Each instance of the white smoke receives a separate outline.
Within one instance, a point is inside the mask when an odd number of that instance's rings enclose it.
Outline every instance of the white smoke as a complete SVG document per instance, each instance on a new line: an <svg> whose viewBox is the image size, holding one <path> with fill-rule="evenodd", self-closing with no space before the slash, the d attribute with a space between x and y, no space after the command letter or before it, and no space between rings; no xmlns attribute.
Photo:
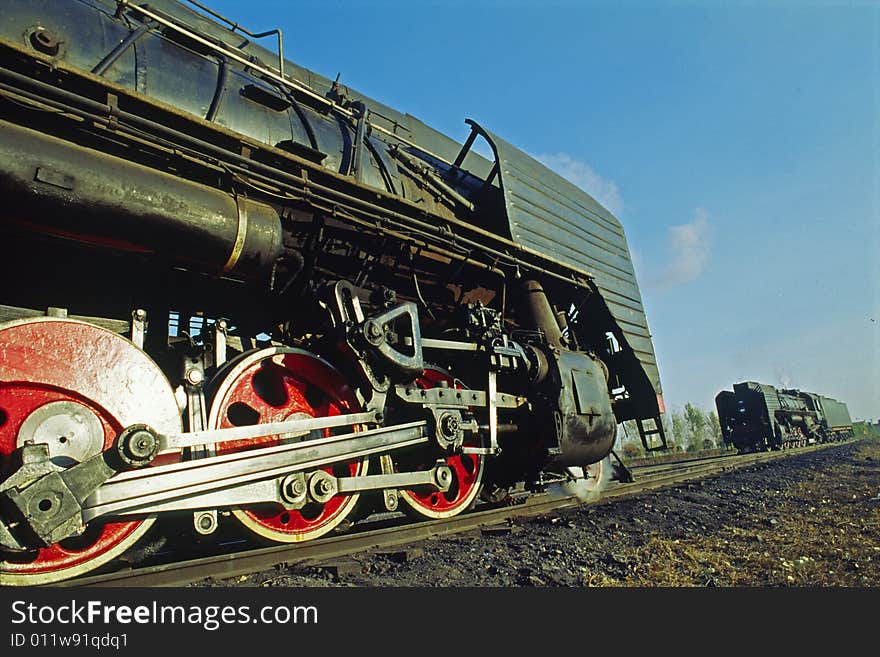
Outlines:
<svg viewBox="0 0 880 657"><path fill-rule="evenodd" d="M624 210L624 204L617 185L614 181L603 178L592 167L564 152L550 154L542 154L534 157L546 166L567 180L585 191L613 214L617 216Z"/></svg>
<svg viewBox="0 0 880 657"><path fill-rule="evenodd" d="M778 385L782 388L791 388L792 377L788 369L781 366L777 366L774 370L774 373L777 380Z"/></svg>
<svg viewBox="0 0 880 657"><path fill-rule="evenodd" d="M590 503L598 501L611 479L613 467L609 456L602 461L593 465L590 470L580 467L572 467L566 468L566 479L561 482L548 486L547 492L552 497L558 498L575 496L583 503Z"/></svg>

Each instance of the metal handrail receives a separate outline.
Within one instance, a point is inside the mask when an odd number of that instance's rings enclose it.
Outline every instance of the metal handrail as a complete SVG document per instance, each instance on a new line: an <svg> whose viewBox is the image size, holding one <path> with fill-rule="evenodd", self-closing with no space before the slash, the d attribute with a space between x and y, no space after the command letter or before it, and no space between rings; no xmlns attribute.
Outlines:
<svg viewBox="0 0 880 657"><path fill-rule="evenodd" d="M228 49L202 36L193 30L183 26L151 10L148 6L135 4L130 0L116 0L118 7L126 7L138 12L162 25L175 31L190 39L259 73L267 78L301 93L326 106L332 111L337 112L351 119L356 119L355 113L316 92L306 85L295 79L280 75L271 69L257 64L236 51ZM447 165L453 166L448 160L405 138L377 124L367 121L371 128L385 134L401 143L412 147ZM195 4L199 5L191 0L187 0Z"/></svg>
<svg viewBox="0 0 880 657"><path fill-rule="evenodd" d="M253 33L243 27L236 22L225 17L206 6L196 0L185 0L189 3L230 26L231 31L238 31L253 38L263 38L277 33L278 40L279 62L278 72L284 78L283 36L280 28L259 33Z"/></svg>

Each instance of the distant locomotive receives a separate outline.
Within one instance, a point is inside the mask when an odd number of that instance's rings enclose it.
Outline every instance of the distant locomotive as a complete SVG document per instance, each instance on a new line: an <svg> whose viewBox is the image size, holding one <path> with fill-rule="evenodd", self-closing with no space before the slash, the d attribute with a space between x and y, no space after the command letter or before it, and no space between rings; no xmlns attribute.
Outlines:
<svg viewBox="0 0 880 657"><path fill-rule="evenodd" d="M591 197L475 122L462 145L422 123L256 46L238 25L170 0L4 0L0 28L0 241L0 573L3 585L48 583L92 570L134 545L160 514L174 513L203 535L234 519L270 542L298 542L324 535L365 507L443 518L466 510L481 492L491 499L517 483L540 486L552 476L598 481L620 421L635 420L645 444L664 446L661 387L654 351L624 231L617 219ZM471 149L477 137L486 141L493 156L487 161Z"/></svg>
<svg viewBox="0 0 880 657"><path fill-rule="evenodd" d="M754 451L789 448L819 442L831 442L845 439L853 436L852 423L846 405L833 399L816 394L792 389L777 389L769 385L753 382L734 383L733 391L721 391L716 397L716 406L724 442L742 451Z"/></svg>

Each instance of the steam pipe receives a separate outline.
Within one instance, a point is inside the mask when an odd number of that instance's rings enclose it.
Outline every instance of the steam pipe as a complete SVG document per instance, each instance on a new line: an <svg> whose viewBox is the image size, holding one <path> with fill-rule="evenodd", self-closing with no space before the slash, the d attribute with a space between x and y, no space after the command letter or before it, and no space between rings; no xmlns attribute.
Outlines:
<svg viewBox="0 0 880 657"><path fill-rule="evenodd" d="M550 345L560 350L565 348L561 329L544 290L540 282L531 279L524 281L522 285L523 297L522 309L523 321L527 328L539 330L543 332L546 340Z"/></svg>

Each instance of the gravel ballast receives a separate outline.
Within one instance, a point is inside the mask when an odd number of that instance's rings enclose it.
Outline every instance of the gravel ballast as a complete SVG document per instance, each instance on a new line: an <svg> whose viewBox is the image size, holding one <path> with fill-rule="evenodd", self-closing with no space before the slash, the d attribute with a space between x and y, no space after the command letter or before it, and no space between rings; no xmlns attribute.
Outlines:
<svg viewBox="0 0 880 657"><path fill-rule="evenodd" d="M201 586L483 587L680 586L880 586L880 442L875 440L839 445L668 488L559 511L544 517L517 520L506 526L433 539L412 545L358 554L326 564L295 565L230 580L206 581Z"/></svg>

